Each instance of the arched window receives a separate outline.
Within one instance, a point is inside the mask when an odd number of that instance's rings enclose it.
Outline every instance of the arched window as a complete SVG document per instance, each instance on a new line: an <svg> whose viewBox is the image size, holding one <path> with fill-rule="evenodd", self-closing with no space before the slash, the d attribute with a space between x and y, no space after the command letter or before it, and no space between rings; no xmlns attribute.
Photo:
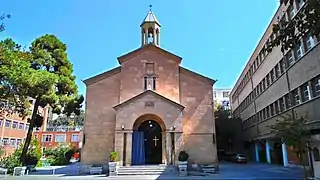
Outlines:
<svg viewBox="0 0 320 180"><path fill-rule="evenodd" d="M319 150L316 146L314 149L313 147L313 153L314 161L320 161L320 157Z"/></svg>
<svg viewBox="0 0 320 180"><path fill-rule="evenodd" d="M153 90L156 90L156 77L153 77Z"/></svg>
<svg viewBox="0 0 320 180"><path fill-rule="evenodd" d="M147 86L148 82L147 81L147 77L144 77L144 90L147 90Z"/></svg>

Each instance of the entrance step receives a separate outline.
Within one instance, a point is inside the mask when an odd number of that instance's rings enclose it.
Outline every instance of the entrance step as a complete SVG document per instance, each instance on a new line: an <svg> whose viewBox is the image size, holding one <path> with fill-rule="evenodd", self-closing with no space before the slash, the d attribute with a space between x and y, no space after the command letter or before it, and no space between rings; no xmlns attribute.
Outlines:
<svg viewBox="0 0 320 180"><path fill-rule="evenodd" d="M122 166L118 168L118 176L135 175L154 175L169 174L173 174L177 173L177 172L174 166L170 165L135 165L131 166Z"/></svg>

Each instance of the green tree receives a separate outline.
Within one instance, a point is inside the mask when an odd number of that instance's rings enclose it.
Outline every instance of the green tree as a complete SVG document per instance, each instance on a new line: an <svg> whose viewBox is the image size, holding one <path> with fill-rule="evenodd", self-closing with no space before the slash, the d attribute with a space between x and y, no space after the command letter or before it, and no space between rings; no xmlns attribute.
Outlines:
<svg viewBox="0 0 320 180"><path fill-rule="evenodd" d="M5 26L3 22L5 20L3 19L9 18L12 16L8 14L3 14L1 15L0 16L0 32L4 31L5 30Z"/></svg>
<svg viewBox="0 0 320 180"><path fill-rule="evenodd" d="M310 137L310 132L307 127L306 122L307 122L307 118L298 116L296 112L294 117L291 113L287 113L289 114L282 115L280 120L276 120L276 124L269 126L272 133L274 133L275 137L280 139L288 145L293 146L300 161L304 168L305 176L307 176L307 174L304 163L303 162L303 156L307 151L308 150L307 143Z"/></svg>
<svg viewBox="0 0 320 180"><path fill-rule="evenodd" d="M11 43L4 43L3 48L5 51L4 56L0 56L2 62L0 69L0 75L2 75L0 90L4 99L11 98L17 105L26 104L25 97L30 97L36 100L33 109L32 117L28 119L29 123L30 123L26 139L21 155L21 160L25 165L27 152L32 136L33 128L42 126L43 118L38 112L39 107L45 108L48 104L53 108L53 112L58 114L63 113L69 115L72 113L79 114L84 98L78 94L75 82L75 77L73 74L73 67L68 59L66 51L67 49L66 45L59 40L56 36L47 34L36 39L32 43L29 51L24 51L19 48L11 48L17 46L13 41L7 41ZM23 111L28 108L22 106Z"/></svg>
<svg viewBox="0 0 320 180"><path fill-rule="evenodd" d="M274 39L268 43L267 48L263 49L271 52L273 47L277 46L281 46L281 51L283 52L289 49L293 48L302 42L299 40L307 35L316 36L318 37L320 33L320 0L303 0L305 3L305 7L301 9L298 13L293 19L289 20L282 19L277 23L273 24L273 33L276 35ZM293 6L294 0L280 0L280 3L286 5L288 4Z"/></svg>

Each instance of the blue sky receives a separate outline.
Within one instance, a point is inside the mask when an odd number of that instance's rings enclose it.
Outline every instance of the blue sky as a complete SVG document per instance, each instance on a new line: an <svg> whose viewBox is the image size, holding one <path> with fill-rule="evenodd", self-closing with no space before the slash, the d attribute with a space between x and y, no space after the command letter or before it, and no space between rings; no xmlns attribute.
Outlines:
<svg viewBox="0 0 320 180"><path fill-rule="evenodd" d="M278 6L278 0L235 0L231 1L209 0L194 1L190 0L134 0L51 0L30 0L26 1L10 0L1 0L0 13L10 13L12 18L5 21L7 30L0 34L0 39L10 37L20 44L28 46L36 37L49 33L54 34L68 46L68 53L70 61L74 64L74 72L77 77L77 82L80 94L85 92L85 87L81 80L105 71L118 65L116 58L140 46L140 24L149 10L149 4L153 5L152 9L162 26L161 33L161 47L182 57L182 66L214 79L218 80L214 88L227 88L233 86L241 71L257 44L270 21Z"/></svg>

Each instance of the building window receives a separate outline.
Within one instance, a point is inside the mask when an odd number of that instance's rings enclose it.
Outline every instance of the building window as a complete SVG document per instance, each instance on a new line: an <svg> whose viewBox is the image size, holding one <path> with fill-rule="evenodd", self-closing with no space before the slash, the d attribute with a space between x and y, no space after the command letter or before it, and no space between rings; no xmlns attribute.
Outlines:
<svg viewBox="0 0 320 180"><path fill-rule="evenodd" d="M229 96L229 92L222 92L223 94L223 98L228 98Z"/></svg>
<svg viewBox="0 0 320 180"><path fill-rule="evenodd" d="M299 95L299 93L298 89L296 89L292 91L292 95L294 102L293 100L294 105L297 105L301 103Z"/></svg>
<svg viewBox="0 0 320 180"><path fill-rule="evenodd" d="M153 77L153 90L156 90L156 77Z"/></svg>
<svg viewBox="0 0 320 180"><path fill-rule="evenodd" d="M144 77L144 90L147 90L148 82L148 81L147 77Z"/></svg>
<svg viewBox="0 0 320 180"><path fill-rule="evenodd" d="M302 101L307 101L311 99L310 89L307 83L301 86L303 87L301 87L302 93Z"/></svg>
<svg viewBox="0 0 320 180"><path fill-rule="evenodd" d="M289 94L286 94L285 97L285 102L287 109L291 107L292 105L291 100Z"/></svg>
<svg viewBox="0 0 320 180"><path fill-rule="evenodd" d="M3 138L2 141L3 145L8 145L9 143L9 139L7 138Z"/></svg>
<svg viewBox="0 0 320 180"><path fill-rule="evenodd" d="M284 60L282 60L284 59L280 60L279 65L280 63L279 69L280 67L281 74L284 73L285 69L286 71L286 64Z"/></svg>
<svg viewBox="0 0 320 180"><path fill-rule="evenodd" d="M270 85L270 79L269 74L266 75L266 79L267 87L271 86Z"/></svg>
<svg viewBox="0 0 320 180"><path fill-rule="evenodd" d="M55 142L66 142L66 135L64 134L56 134L55 137Z"/></svg>
<svg viewBox="0 0 320 180"><path fill-rule="evenodd" d="M302 49L303 43L300 41L302 40L300 40L296 48L297 59L300 59L303 55L303 47Z"/></svg>
<svg viewBox="0 0 320 180"><path fill-rule="evenodd" d="M72 142L79 142L80 138L79 134L72 134L71 141Z"/></svg>
<svg viewBox="0 0 320 180"><path fill-rule="evenodd" d="M6 128L10 128L11 126L12 121L8 120L5 121L5 126Z"/></svg>
<svg viewBox="0 0 320 180"><path fill-rule="evenodd" d="M320 95L320 76L317 77L312 80L312 85L315 98L316 97Z"/></svg>
<svg viewBox="0 0 320 180"><path fill-rule="evenodd" d="M18 122L16 122L14 121L12 125L13 130L14 129L17 129L18 127Z"/></svg>
<svg viewBox="0 0 320 180"><path fill-rule="evenodd" d="M287 53L287 57L289 65L289 66L293 65L295 61L294 58L292 51L291 50Z"/></svg>
<svg viewBox="0 0 320 180"><path fill-rule="evenodd" d="M280 107L280 112L283 112L285 109L285 102L282 97L281 99L280 97L279 101Z"/></svg>
<svg viewBox="0 0 320 180"><path fill-rule="evenodd" d="M22 141L22 139L17 139L17 146L19 147Z"/></svg>
<svg viewBox="0 0 320 180"><path fill-rule="evenodd" d="M271 117L275 115L275 113L273 104L271 104L270 107L270 111Z"/></svg>
<svg viewBox="0 0 320 180"><path fill-rule="evenodd" d="M51 142L52 140L52 135L42 135L42 142Z"/></svg>
<svg viewBox="0 0 320 180"><path fill-rule="evenodd" d="M262 87L263 85L262 89L265 90L266 88L266 84L265 80L266 82L265 77L262 81Z"/></svg>
<svg viewBox="0 0 320 180"><path fill-rule="evenodd" d="M272 69L270 73L271 82L272 84L275 80L276 79L274 69Z"/></svg>
<svg viewBox="0 0 320 180"><path fill-rule="evenodd" d="M28 130L29 128L29 124L26 124L25 126L25 130Z"/></svg>
<svg viewBox="0 0 320 180"><path fill-rule="evenodd" d="M16 144L16 140L14 139L10 139L10 146L15 146Z"/></svg>
<svg viewBox="0 0 320 180"><path fill-rule="evenodd" d="M278 64L277 64L274 69L275 73L275 77L276 79L281 75L281 71Z"/></svg>
<svg viewBox="0 0 320 180"><path fill-rule="evenodd" d="M306 0L297 0L297 5L298 9L301 9L305 3L304 1Z"/></svg>
<svg viewBox="0 0 320 180"><path fill-rule="evenodd" d="M306 51L307 51L314 47L315 45L315 41L313 37L314 36L308 35L306 39L306 49L307 47Z"/></svg>
<svg viewBox="0 0 320 180"><path fill-rule="evenodd" d="M293 5L291 5L290 7L289 5L288 12L289 18L292 19L295 15L295 10Z"/></svg>
<svg viewBox="0 0 320 180"><path fill-rule="evenodd" d="M266 119L266 109L263 109L263 111L262 109L263 119Z"/></svg>
<svg viewBox="0 0 320 180"><path fill-rule="evenodd" d="M268 105L265 109L266 109L266 117L269 118L270 116L270 109Z"/></svg>
<svg viewBox="0 0 320 180"><path fill-rule="evenodd" d="M19 129L24 129L24 123L19 123Z"/></svg>
<svg viewBox="0 0 320 180"><path fill-rule="evenodd" d="M279 114L279 102L277 101L274 102L274 106L275 112L274 110L275 113L276 114L274 115Z"/></svg>

